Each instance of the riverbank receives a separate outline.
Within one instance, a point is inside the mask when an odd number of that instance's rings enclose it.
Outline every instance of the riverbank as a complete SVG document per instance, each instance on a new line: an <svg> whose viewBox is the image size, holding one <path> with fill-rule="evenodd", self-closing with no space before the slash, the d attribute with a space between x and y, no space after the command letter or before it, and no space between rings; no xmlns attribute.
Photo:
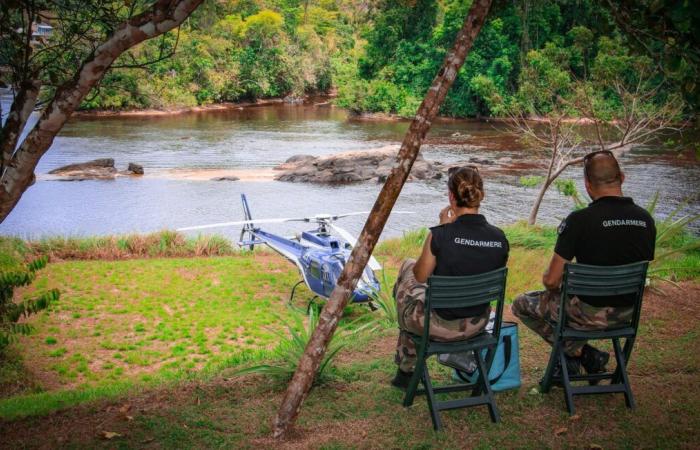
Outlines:
<svg viewBox="0 0 700 450"><path fill-rule="evenodd" d="M85 119L111 118L118 117L149 117L147 118L170 116L218 111L225 111L279 104L285 103L284 98L274 98L270 99L260 99L253 102L225 103L212 104L197 106L166 109L115 110L93 110L77 111L73 113L72 117L76 118Z"/></svg>
<svg viewBox="0 0 700 450"><path fill-rule="evenodd" d="M118 117L142 117L149 118L173 116L188 114L193 114L242 110L250 108L274 105L308 105L320 107L329 107L334 106L332 100L336 95L333 90L327 93L312 95L307 95L303 97L285 97L263 98L245 102L231 102L213 103L204 105L184 107L177 107L162 109L152 109L152 108L133 110L79 110L74 112L72 117L76 118L85 119L113 118Z"/></svg>
<svg viewBox="0 0 700 450"><path fill-rule="evenodd" d="M29 289L60 288L62 298L47 312L29 319L36 331L11 347L12 363L3 362L0 379L0 431L7 446L69 446L90 447L119 443L126 446L226 446L269 445L267 424L282 396L283 386L258 376L238 378L232 373L250 363L272 362L272 351L294 311L286 307L288 291L298 277L295 267L271 252L240 252L228 247L221 257L201 257L175 233L166 232L148 237L150 251L134 244L135 237L36 243L3 240L0 253L28 258L45 253L52 261ZM694 357L700 345L697 322L699 286L696 277L677 272L678 288L662 284L663 293L648 289L641 331L630 372L639 407L635 412L626 410L619 395L577 399L579 417L568 420L560 390L544 396L532 391L546 362L547 346L527 330L521 329L522 389L497 395L504 423L491 426L485 408L444 414L447 430L439 437L439 446L460 446L476 435L484 445L498 445L525 437L535 446L554 447L586 442L614 447L618 444L653 445L663 439L666 448L688 444L700 419L697 407L676 411L678 405L697 404L698 360ZM316 447L324 445L409 447L435 441L424 401L407 411L400 406L401 394L389 387L396 325L381 325L349 342L329 370L325 384L315 388L302 410L298 433L280 447ZM529 228L519 223L505 229L511 244L507 300L520 292L537 288L557 234L552 227ZM384 288L388 294L402 258L418 255L426 230L382 242L374 253L385 267ZM359 306L348 307L343 323L368 323L379 315ZM400 433L409 417L418 425L410 436ZM302 287L297 306L303 307L310 293ZM700 266L698 252L680 258ZM669 268L679 265L679 258L667 262ZM612 420L601 411L614 411ZM666 401L655 401L662 392Z"/></svg>

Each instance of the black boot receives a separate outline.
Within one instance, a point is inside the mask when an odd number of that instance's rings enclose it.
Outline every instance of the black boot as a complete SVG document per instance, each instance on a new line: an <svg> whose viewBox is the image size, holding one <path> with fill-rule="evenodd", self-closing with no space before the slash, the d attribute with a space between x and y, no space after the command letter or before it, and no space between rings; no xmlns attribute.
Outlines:
<svg viewBox="0 0 700 450"><path fill-rule="evenodd" d="M588 374L602 373L606 371L606 365L609 361L610 353L601 351L587 344L583 346L581 356L581 364Z"/></svg>
<svg viewBox="0 0 700 450"><path fill-rule="evenodd" d="M581 375L581 359L577 357L565 356L567 372L570 377L576 375ZM551 383L556 386L562 386L562 382L560 381L562 376L561 368L561 364L557 363L554 370L553 375L554 381Z"/></svg>
<svg viewBox="0 0 700 450"><path fill-rule="evenodd" d="M413 375L413 372L405 372L400 369L397 369L397 372L394 378L391 382L393 386L403 390L406 390Z"/></svg>

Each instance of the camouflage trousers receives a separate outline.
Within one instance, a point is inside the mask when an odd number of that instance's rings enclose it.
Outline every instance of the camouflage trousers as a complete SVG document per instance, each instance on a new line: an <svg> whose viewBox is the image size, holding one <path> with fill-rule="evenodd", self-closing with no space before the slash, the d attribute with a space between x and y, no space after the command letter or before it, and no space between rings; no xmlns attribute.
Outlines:
<svg viewBox="0 0 700 450"><path fill-rule="evenodd" d="M519 295L514 301L511 308L514 315L518 317L526 326L544 338L551 345L553 341L554 329L549 325L548 320L555 322L559 319L560 291L534 291ZM630 323L634 307L596 307L590 305L573 296L566 308L568 320L567 325L571 328L584 331L599 330ZM578 356L581 348L585 345L586 341L566 341L564 345L564 352L570 356Z"/></svg>
<svg viewBox="0 0 700 450"><path fill-rule="evenodd" d="M413 272L415 260L407 259L402 265L393 291L397 307L398 323L400 330L396 350L395 361L403 372L413 372L416 362L416 346L408 333L420 335L424 332L425 317L424 304L427 285L416 281ZM488 310L482 315L475 317L453 320L446 320L434 313L430 317L430 338L436 341L447 342L467 339L483 331L488 322L490 310Z"/></svg>

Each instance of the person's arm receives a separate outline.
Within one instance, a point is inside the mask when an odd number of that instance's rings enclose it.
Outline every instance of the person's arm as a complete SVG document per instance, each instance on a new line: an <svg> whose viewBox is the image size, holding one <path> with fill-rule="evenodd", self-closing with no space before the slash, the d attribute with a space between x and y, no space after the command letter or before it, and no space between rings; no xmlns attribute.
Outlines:
<svg viewBox="0 0 700 450"><path fill-rule="evenodd" d="M542 279L544 286L549 290L558 290L561 285L565 264L573 259L576 254L576 247L581 238L581 232L580 221L578 218L576 211L564 219L558 228L558 235L553 254L548 267L544 273Z"/></svg>
<svg viewBox="0 0 700 450"><path fill-rule="evenodd" d="M432 233L429 233L425 241L421 254L414 267L414 275L417 282L426 283L428 278L433 272L436 266L436 259L431 250Z"/></svg>
<svg viewBox="0 0 700 450"><path fill-rule="evenodd" d="M549 290L556 290L560 287L563 275L564 266L568 261L556 253L554 253L547 268L543 275L542 281L545 287Z"/></svg>

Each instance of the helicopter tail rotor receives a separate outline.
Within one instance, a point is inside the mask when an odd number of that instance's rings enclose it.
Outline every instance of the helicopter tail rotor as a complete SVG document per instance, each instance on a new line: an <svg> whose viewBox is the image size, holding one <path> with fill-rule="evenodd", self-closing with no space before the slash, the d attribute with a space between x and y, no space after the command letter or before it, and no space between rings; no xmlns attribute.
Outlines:
<svg viewBox="0 0 700 450"><path fill-rule="evenodd" d="M252 217L248 203L245 194L241 194L241 199L246 223L243 224L243 228L241 230L240 238L240 242L245 242L247 237L250 242L249 249L252 251L254 248L255 235L254 234L255 227L252 221Z"/></svg>

